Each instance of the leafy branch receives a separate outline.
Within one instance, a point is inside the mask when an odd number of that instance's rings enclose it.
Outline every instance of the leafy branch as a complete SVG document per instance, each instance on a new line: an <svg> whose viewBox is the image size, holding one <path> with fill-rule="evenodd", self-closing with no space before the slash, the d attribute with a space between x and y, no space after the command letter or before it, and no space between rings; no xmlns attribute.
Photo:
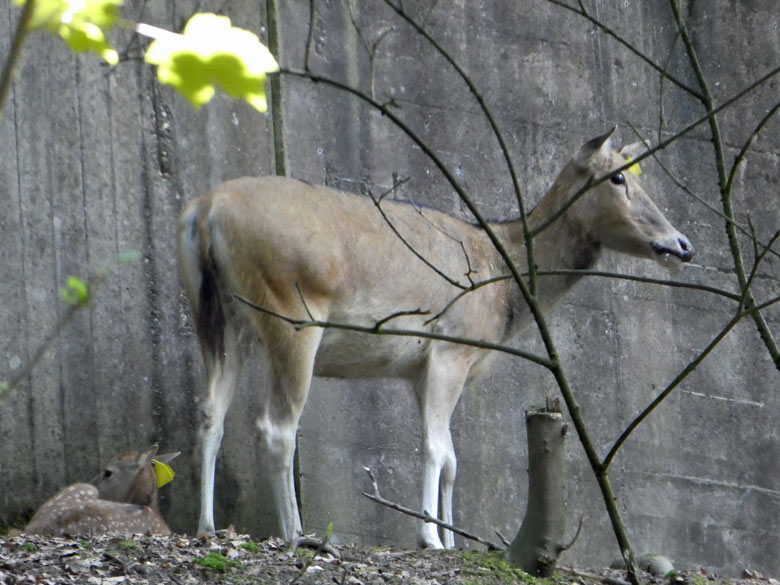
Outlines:
<svg viewBox="0 0 780 585"><path fill-rule="evenodd" d="M278 71L278 64L266 46L262 44L254 33L232 26L229 18L215 14L199 13L192 16L181 34L175 33L143 23L132 23L120 17L120 9L124 0L91 0L79 3L66 0L15 0L23 9L12 44L12 49L6 61L0 82L0 111L4 105L12 74L26 36L31 30L42 30L60 35L75 52L95 52L110 65L116 65L119 61L118 53L107 39L113 26L128 28L143 36L153 39L145 54L145 62L156 65L159 82L172 86L197 108L210 101L216 93L215 86L219 86L231 97L243 99L260 112L265 112L268 106L265 89L267 74Z"/></svg>

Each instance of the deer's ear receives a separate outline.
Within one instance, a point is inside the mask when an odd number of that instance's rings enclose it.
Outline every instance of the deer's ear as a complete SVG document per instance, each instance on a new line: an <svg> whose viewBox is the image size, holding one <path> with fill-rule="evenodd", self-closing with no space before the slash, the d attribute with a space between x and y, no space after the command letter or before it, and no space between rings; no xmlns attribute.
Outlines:
<svg viewBox="0 0 780 585"><path fill-rule="evenodd" d="M169 463L178 456L182 452L174 452L172 453L167 453L158 455L154 457L155 460L164 463Z"/></svg>
<svg viewBox="0 0 780 585"><path fill-rule="evenodd" d="M606 133L590 140L583 145L575 158L578 161L583 163L592 157L595 153L608 146L611 137L615 131L616 127L614 127Z"/></svg>
<svg viewBox="0 0 780 585"><path fill-rule="evenodd" d="M144 452L139 453L137 461L138 461L140 465L145 465L150 462L154 458L156 454L158 449L158 445L154 444L148 449Z"/></svg>
<svg viewBox="0 0 780 585"><path fill-rule="evenodd" d="M646 151L647 147L643 141L638 141L627 145L621 148L620 153L623 157L629 160L636 158L640 154Z"/></svg>

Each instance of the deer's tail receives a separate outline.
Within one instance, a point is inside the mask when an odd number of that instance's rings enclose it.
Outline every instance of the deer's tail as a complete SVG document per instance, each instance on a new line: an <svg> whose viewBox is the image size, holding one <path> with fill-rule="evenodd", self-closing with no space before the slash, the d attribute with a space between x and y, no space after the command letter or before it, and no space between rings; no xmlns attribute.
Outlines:
<svg viewBox="0 0 780 585"><path fill-rule="evenodd" d="M218 268L213 252L208 207L204 198L193 200L182 213L179 224L179 258L182 275L188 297L194 313L197 331L203 353L212 363L223 362L225 353L225 312L220 290Z"/></svg>

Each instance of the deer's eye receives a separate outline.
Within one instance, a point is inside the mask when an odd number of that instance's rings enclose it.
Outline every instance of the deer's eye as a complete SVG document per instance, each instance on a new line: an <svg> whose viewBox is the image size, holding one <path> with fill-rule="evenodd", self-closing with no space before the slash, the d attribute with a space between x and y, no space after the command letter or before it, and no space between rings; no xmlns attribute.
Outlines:
<svg viewBox="0 0 780 585"><path fill-rule="evenodd" d="M610 178L610 180L613 184L617 185L621 185L625 184L625 178L623 174L622 173L618 173Z"/></svg>
<svg viewBox="0 0 780 585"><path fill-rule="evenodd" d="M105 479L109 478L112 474L113 472L109 469L105 469L103 473L103 478Z"/></svg>

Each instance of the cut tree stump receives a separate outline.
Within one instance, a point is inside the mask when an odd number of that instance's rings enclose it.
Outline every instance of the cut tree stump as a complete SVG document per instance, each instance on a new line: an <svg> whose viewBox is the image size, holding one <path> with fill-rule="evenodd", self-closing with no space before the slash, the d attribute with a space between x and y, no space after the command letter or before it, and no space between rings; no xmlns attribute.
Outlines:
<svg viewBox="0 0 780 585"><path fill-rule="evenodd" d="M568 428L559 409L549 407L526 413L529 460L528 475L528 497L525 518L516 536L506 551L506 559L532 575L548 577L554 572L558 557L566 547L563 543L566 527L566 508L567 474L565 447L565 436Z"/></svg>

